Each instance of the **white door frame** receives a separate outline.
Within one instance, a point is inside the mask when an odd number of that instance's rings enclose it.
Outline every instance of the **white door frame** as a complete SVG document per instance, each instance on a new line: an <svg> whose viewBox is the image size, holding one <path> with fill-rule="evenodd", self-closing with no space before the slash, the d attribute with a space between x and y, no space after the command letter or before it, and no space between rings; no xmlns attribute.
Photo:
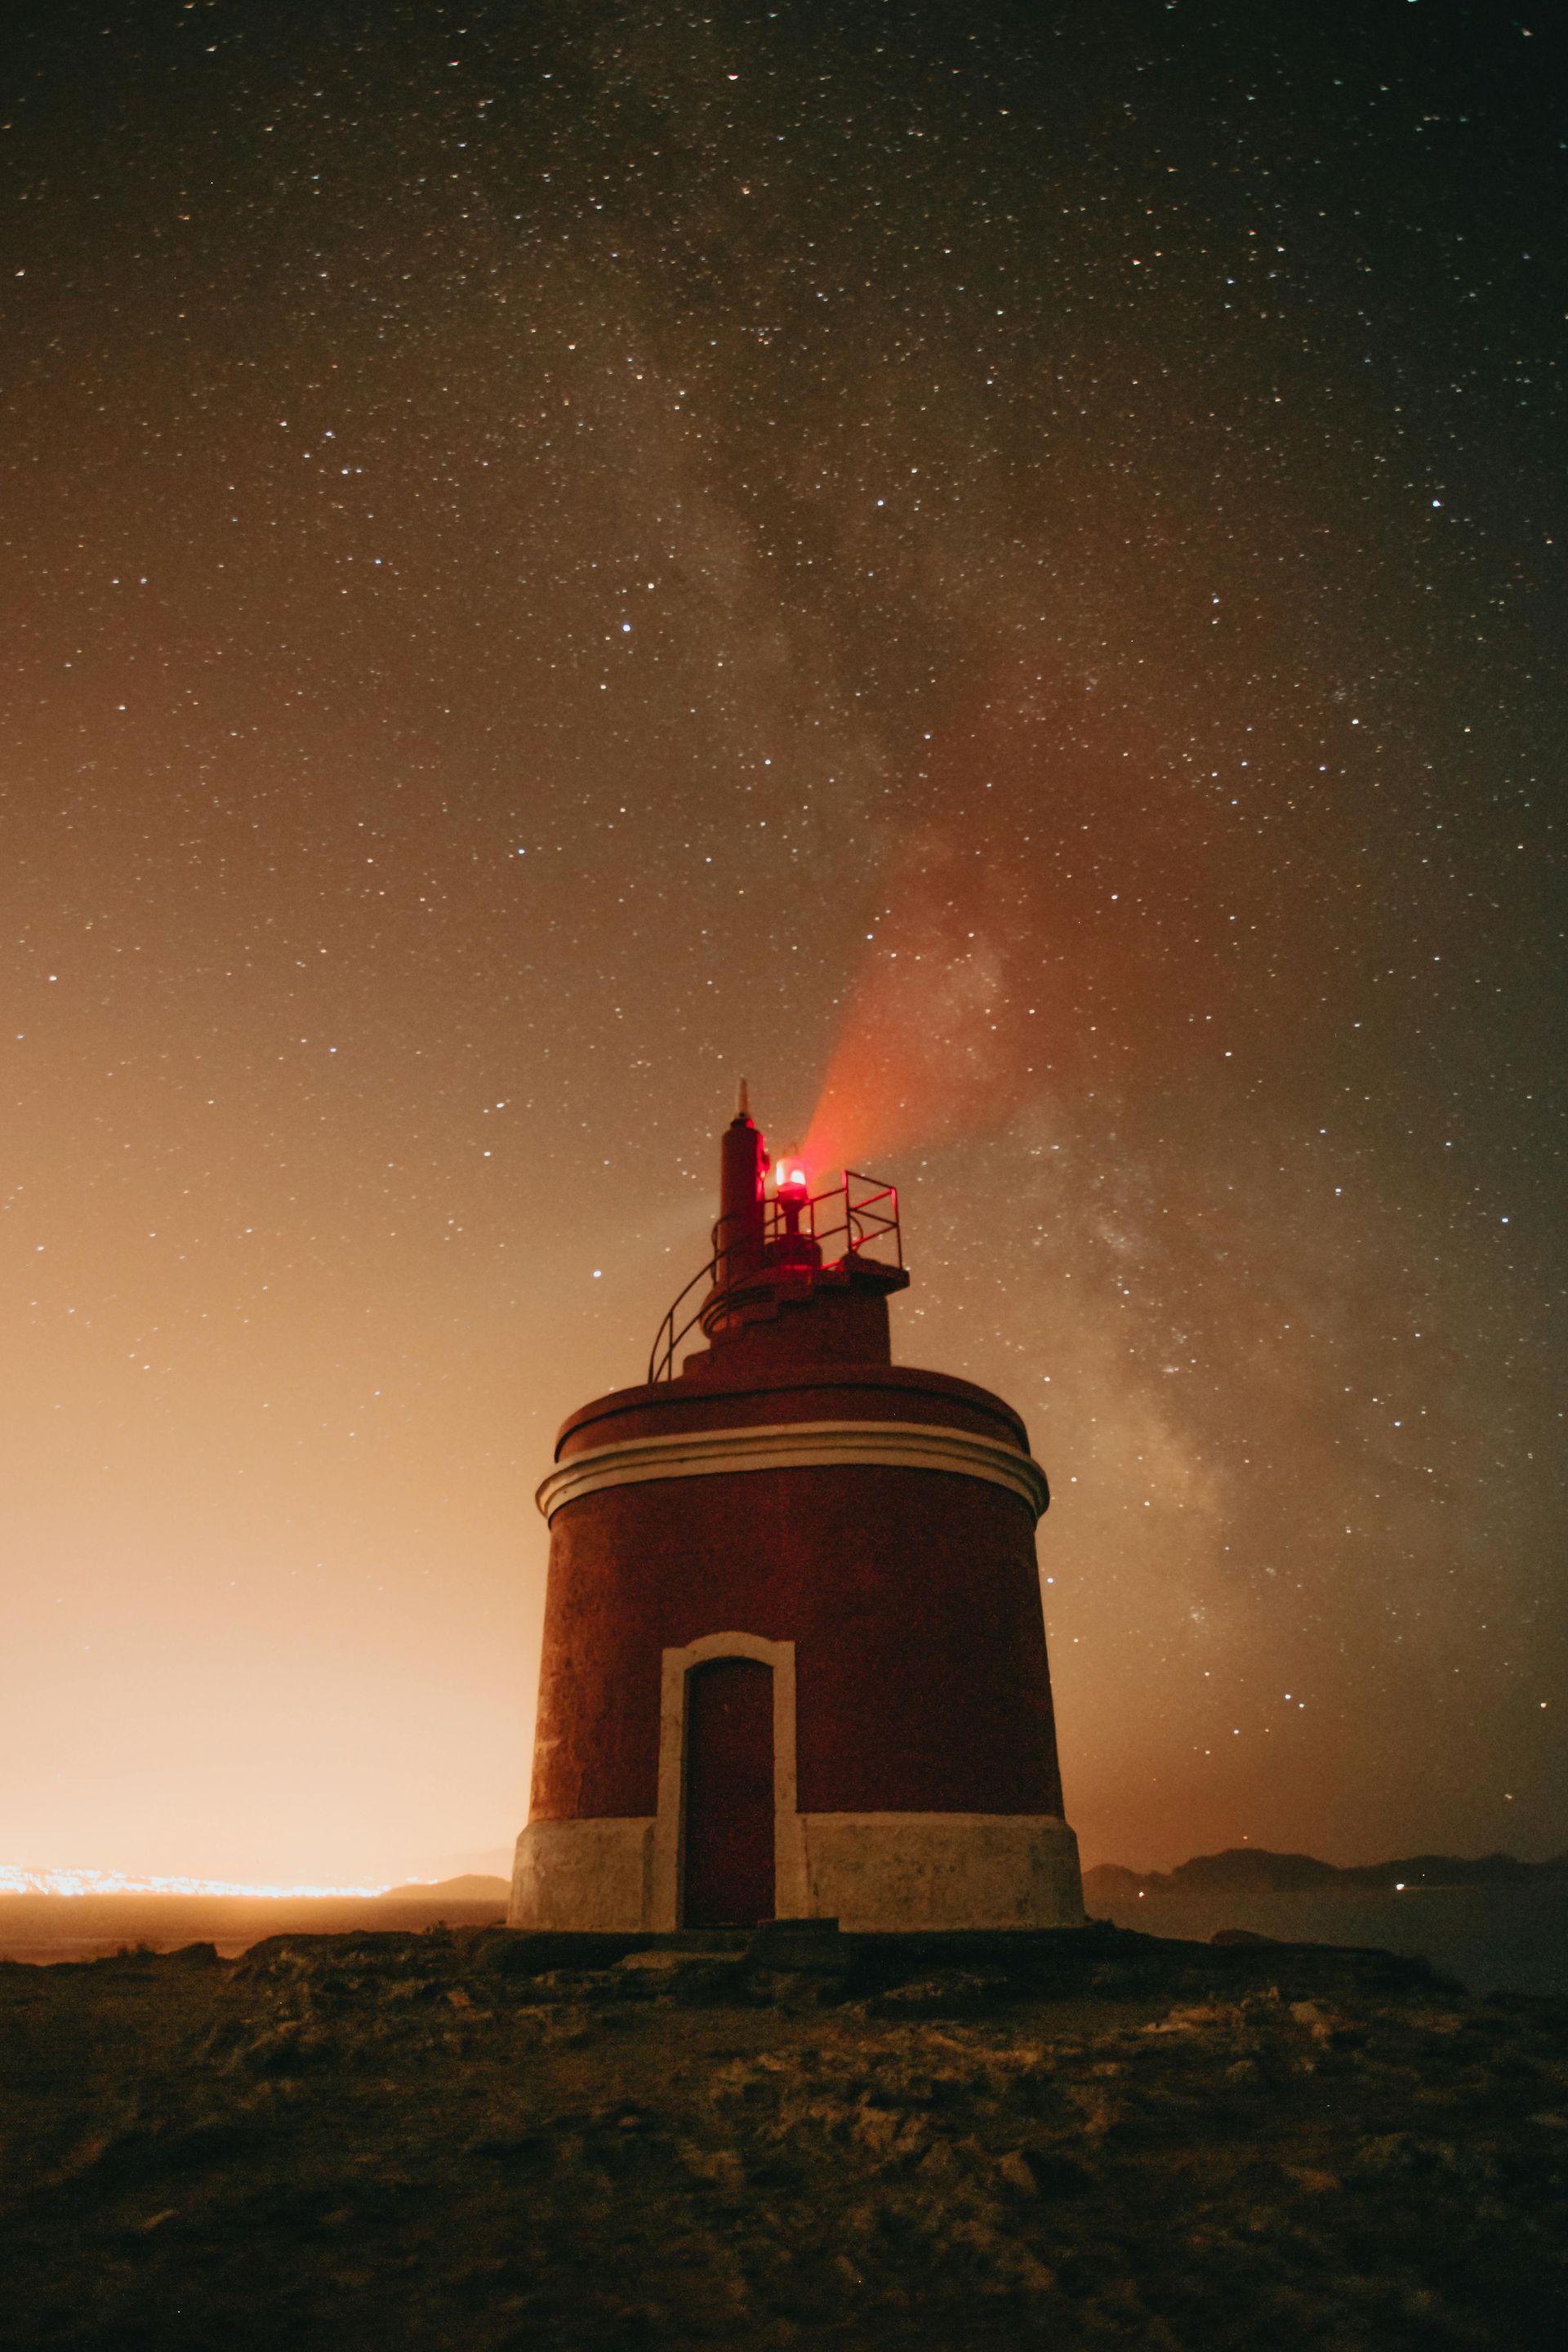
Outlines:
<svg viewBox="0 0 1568 2352"><path fill-rule="evenodd" d="M796 1682L795 1644L736 1631L708 1635L682 1648L667 1648L662 1652L661 1705L657 1811L653 1852L650 1925L658 1931L673 1931L679 1925L685 1836L684 1803L689 1674L693 1667L724 1656L751 1659L772 1668L773 1711L773 1739L774 1805L774 1912L781 1918L805 1916L807 1899L804 1827L797 1808L796 1758Z"/></svg>

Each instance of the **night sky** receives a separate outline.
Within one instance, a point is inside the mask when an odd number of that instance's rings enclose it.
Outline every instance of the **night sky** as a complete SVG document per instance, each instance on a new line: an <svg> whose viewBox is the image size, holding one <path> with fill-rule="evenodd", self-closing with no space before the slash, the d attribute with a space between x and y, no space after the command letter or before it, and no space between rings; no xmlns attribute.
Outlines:
<svg viewBox="0 0 1568 2352"><path fill-rule="evenodd" d="M1068 1805L1089 1860L1159 1865L1243 1839L1354 1861L1421 1848L1544 1855L1565 1846L1560 1182L1563 511L1561 16L1433 0L876 6L29 5L1 67L0 572L6 638L0 704L0 1862L299 1881L429 1874L509 1843L524 1820L546 1541L531 1497L570 1409L640 1377L659 1313L706 1255L716 1149L742 1072L768 1138L898 1181L913 1288L894 1308L896 1355L994 1386L1022 1411L1056 1494L1040 1541Z"/></svg>

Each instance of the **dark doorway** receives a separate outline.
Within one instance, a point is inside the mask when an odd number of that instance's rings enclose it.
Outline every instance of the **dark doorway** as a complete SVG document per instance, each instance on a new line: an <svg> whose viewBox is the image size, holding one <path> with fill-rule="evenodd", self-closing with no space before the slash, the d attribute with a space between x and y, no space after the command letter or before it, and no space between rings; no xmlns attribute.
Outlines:
<svg viewBox="0 0 1568 2352"><path fill-rule="evenodd" d="M693 1927L755 1924L774 1915L774 1818L772 1668L746 1657L720 1657L692 1668L688 1675L685 1791L685 1846L682 1923Z"/></svg>

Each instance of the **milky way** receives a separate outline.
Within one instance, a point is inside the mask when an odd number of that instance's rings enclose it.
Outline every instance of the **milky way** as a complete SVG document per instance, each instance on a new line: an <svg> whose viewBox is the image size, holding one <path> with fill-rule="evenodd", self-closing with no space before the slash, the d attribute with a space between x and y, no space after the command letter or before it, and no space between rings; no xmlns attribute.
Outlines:
<svg viewBox="0 0 1568 2352"><path fill-rule="evenodd" d="M658 1313L706 1254L716 1132L743 1071L769 1138L897 1181L914 1288L896 1310L896 1353L996 1387L1023 1411L1056 1491L1041 1542L1068 1802L1089 1859L1157 1864L1243 1838L1354 1860L1421 1847L1546 1853L1566 1843L1557 1255L1561 905L1552 865L1560 784L1562 179L1551 28L1453 4L1027 9L170 5L27 8L5 66L3 572L9 673L0 719L5 1139L1 1420L7 1863L260 1877L391 1877L502 1845L523 1820L544 1551L531 1497L559 1419L591 1393L638 1379Z"/></svg>

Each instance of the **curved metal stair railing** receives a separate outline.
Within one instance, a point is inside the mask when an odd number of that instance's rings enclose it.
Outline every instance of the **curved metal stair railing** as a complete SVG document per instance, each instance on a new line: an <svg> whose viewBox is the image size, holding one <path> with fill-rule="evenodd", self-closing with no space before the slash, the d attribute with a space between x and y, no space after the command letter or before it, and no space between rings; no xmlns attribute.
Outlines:
<svg viewBox="0 0 1568 2352"><path fill-rule="evenodd" d="M784 1239L787 1233L800 1232L818 1244L843 1234L842 1265L868 1252L868 1244L890 1240L895 1263L903 1268L901 1232L896 1187L854 1171L846 1171L841 1184L803 1202L795 1213L795 1227L787 1227L784 1206L772 1197L765 1202L764 1246ZM676 1349L700 1320L703 1306L715 1283L722 1256L721 1221L712 1229L713 1252L706 1265L685 1285L661 1322L648 1358L647 1384L674 1379ZM680 1319L683 1308L700 1286L705 1286L696 1305ZM839 1213L831 1218L826 1213L830 1202Z"/></svg>
<svg viewBox="0 0 1568 2352"><path fill-rule="evenodd" d="M664 1317L650 1351L647 1373L647 1384L673 1379L675 1351L700 1320L702 1304L712 1286L719 1260L715 1255L685 1286ZM702 1297L678 1327L677 1318L687 1300L700 1286L703 1286Z"/></svg>

